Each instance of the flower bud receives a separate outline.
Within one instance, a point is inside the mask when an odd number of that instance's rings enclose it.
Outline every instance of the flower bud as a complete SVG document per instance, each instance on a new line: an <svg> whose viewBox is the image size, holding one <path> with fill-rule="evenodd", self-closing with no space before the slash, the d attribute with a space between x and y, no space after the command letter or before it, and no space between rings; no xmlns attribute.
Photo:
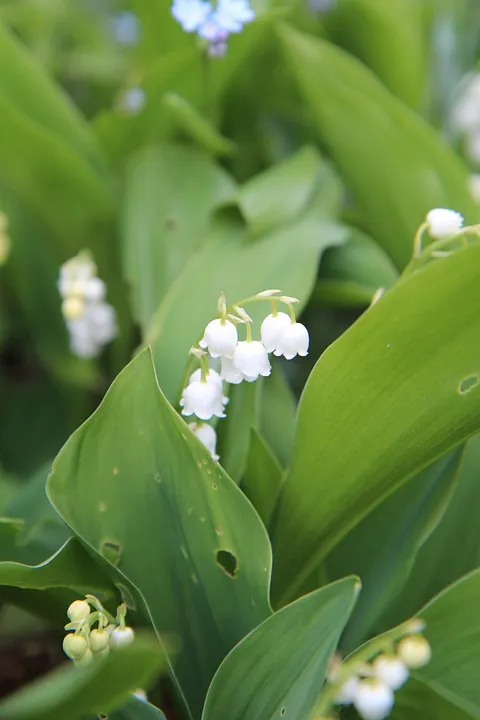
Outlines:
<svg viewBox="0 0 480 720"><path fill-rule="evenodd" d="M72 622L79 621L86 619L91 613L91 609L89 603L84 600L78 600L71 603L67 610L67 615Z"/></svg>
<svg viewBox="0 0 480 720"><path fill-rule="evenodd" d="M409 668L416 669L423 667L430 661L432 653L431 648L427 640L422 635L412 635L403 638L399 643L397 647L397 651L398 655Z"/></svg>
<svg viewBox="0 0 480 720"><path fill-rule="evenodd" d="M124 647L129 645L133 642L134 638L134 630L130 627L126 626L124 627L118 627L114 629L110 636L110 646L115 648L119 648Z"/></svg>
<svg viewBox="0 0 480 720"><path fill-rule="evenodd" d="M199 344L203 348L208 348L210 355L214 358L221 356L232 357L238 341L238 335L237 330L234 324L228 320L222 319L215 319L206 326L203 337Z"/></svg>
<svg viewBox="0 0 480 720"><path fill-rule="evenodd" d="M359 683L359 678L356 676L352 676L345 681L338 692L335 698L335 703L341 705L349 705L353 703Z"/></svg>
<svg viewBox="0 0 480 720"><path fill-rule="evenodd" d="M90 632L89 642L90 648L93 653L100 653L108 647L110 639L110 635L106 630L102 629L95 629Z"/></svg>
<svg viewBox="0 0 480 720"><path fill-rule="evenodd" d="M409 675L408 669L404 662L397 655L391 654L381 654L375 658L372 664L375 675L382 680L394 691L400 688L406 681Z"/></svg>
<svg viewBox="0 0 480 720"><path fill-rule="evenodd" d="M92 652L88 647L85 652L81 658L79 659L75 659L74 662L75 667L83 667L91 663L94 657Z"/></svg>
<svg viewBox="0 0 480 720"><path fill-rule="evenodd" d="M72 296L65 299L62 303L62 312L64 316L67 320L73 320L79 318L83 315L85 310L85 306L83 300L74 296Z"/></svg>
<svg viewBox="0 0 480 720"><path fill-rule="evenodd" d="M441 208L437 208L432 210L427 214L426 221L430 236L435 239L441 239L451 237L462 230L464 220L461 214L450 209Z"/></svg>
<svg viewBox="0 0 480 720"><path fill-rule="evenodd" d="M82 635L78 635L71 633L65 636L63 642L63 649L66 655L73 660L77 660L83 657L89 647L86 638Z"/></svg>
<svg viewBox="0 0 480 720"><path fill-rule="evenodd" d="M378 679L367 679L359 682L355 695L353 703L359 714L365 720L382 720L388 716L394 704L394 695L392 689L382 681Z"/></svg>

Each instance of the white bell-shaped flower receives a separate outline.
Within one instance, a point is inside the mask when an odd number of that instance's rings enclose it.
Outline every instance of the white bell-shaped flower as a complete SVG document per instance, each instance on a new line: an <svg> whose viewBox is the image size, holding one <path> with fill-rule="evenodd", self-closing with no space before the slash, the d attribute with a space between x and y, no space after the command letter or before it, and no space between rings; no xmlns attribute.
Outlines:
<svg viewBox="0 0 480 720"><path fill-rule="evenodd" d="M236 346L238 341L238 335L236 326L231 321L224 319L215 319L206 326L203 337L199 344L203 348L208 348L210 355L214 358L224 356L232 358Z"/></svg>
<svg viewBox="0 0 480 720"><path fill-rule="evenodd" d="M83 294L86 300L96 303L96 302L100 302L104 299L106 292L106 285L100 278L95 276L91 278L85 283L84 290Z"/></svg>
<svg viewBox="0 0 480 720"><path fill-rule="evenodd" d="M202 420L209 420L212 416L225 417L224 406L229 400L223 396L222 384L216 378L217 373L211 374L215 371L210 370L204 380L200 379L193 380L184 388L180 402L183 416L195 415Z"/></svg>
<svg viewBox="0 0 480 720"><path fill-rule="evenodd" d="M279 311L277 314L269 314L263 321L261 327L261 340L266 349L269 353L274 351L285 328L291 325L291 320L288 314Z"/></svg>
<svg viewBox="0 0 480 720"><path fill-rule="evenodd" d="M373 669L376 676L387 684L394 691L400 688L407 680L409 676L409 672L405 663L396 655L383 653L375 658L372 664Z"/></svg>
<svg viewBox="0 0 480 720"><path fill-rule="evenodd" d="M346 680L338 692L335 698L335 703L341 705L349 705L353 703L358 686L360 681L358 677L355 675Z"/></svg>
<svg viewBox="0 0 480 720"><path fill-rule="evenodd" d="M367 679L360 681L356 690L353 705L364 720L382 720L387 717L390 713L394 704L394 694L390 687L380 679Z"/></svg>
<svg viewBox="0 0 480 720"><path fill-rule="evenodd" d="M221 361L221 378L227 382L231 384L237 384L241 383L244 379L243 373L236 368L233 363L233 359L222 356Z"/></svg>
<svg viewBox="0 0 480 720"><path fill-rule="evenodd" d="M222 384L222 378L219 373L214 370L210 368L207 373L206 378L206 382L213 382L217 383L221 388ZM202 372L200 368L198 368L189 376L188 383L189 384L200 381L202 376Z"/></svg>
<svg viewBox="0 0 480 720"><path fill-rule="evenodd" d="M93 304L87 308L87 314L90 325L90 334L94 341L99 345L104 345L112 341L117 334L117 325L115 309L109 303L103 303Z"/></svg>
<svg viewBox="0 0 480 720"><path fill-rule="evenodd" d="M426 221L428 227L428 231L431 237L435 239L441 239L451 237L462 230L464 220L461 214L451 209L437 208L432 210L427 214Z"/></svg>
<svg viewBox="0 0 480 720"><path fill-rule="evenodd" d="M275 356L279 356L283 355L287 360L293 359L296 355L305 356L308 354L309 342L309 334L307 329L302 323L291 323L284 328L278 339L277 346L274 352Z"/></svg>
<svg viewBox="0 0 480 720"><path fill-rule="evenodd" d="M412 635L403 638L399 643L396 650L399 656L407 666L413 669L417 669L426 666L431 658L432 652L431 647L427 640L421 635Z"/></svg>
<svg viewBox="0 0 480 720"><path fill-rule="evenodd" d="M245 379L249 382L253 382L260 376L269 376L271 372L271 367L266 349L262 343L258 341L247 341L238 342L233 355L233 363L235 368L243 374Z"/></svg>
<svg viewBox="0 0 480 720"><path fill-rule="evenodd" d="M215 429L210 425L206 423L190 423L189 427L201 442L203 443L210 453L215 461L219 461L219 457L216 453L216 449L217 435Z"/></svg>
<svg viewBox="0 0 480 720"><path fill-rule="evenodd" d="M110 636L110 647L118 648L125 647L131 644L134 640L134 632L132 628L127 626L122 627L116 627L112 632Z"/></svg>

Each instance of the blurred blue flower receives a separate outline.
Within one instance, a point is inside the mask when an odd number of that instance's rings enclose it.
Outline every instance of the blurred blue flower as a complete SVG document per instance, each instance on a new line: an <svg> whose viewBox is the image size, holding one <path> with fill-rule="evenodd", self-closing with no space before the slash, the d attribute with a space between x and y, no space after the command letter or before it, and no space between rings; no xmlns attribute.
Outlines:
<svg viewBox="0 0 480 720"><path fill-rule="evenodd" d="M113 34L119 43L125 46L133 46L138 43L140 36L140 28L137 16L133 12L127 11L117 13L111 18L110 23Z"/></svg>
<svg viewBox="0 0 480 720"><path fill-rule="evenodd" d="M185 32L194 32L198 30L200 26L204 24L212 13L213 9L211 3L205 0L174 0L171 11L173 16L180 24Z"/></svg>
<svg viewBox="0 0 480 720"><path fill-rule="evenodd" d="M224 54L226 49L226 40L231 33L240 33L244 25L254 20L255 14L251 8L248 0L219 0L214 8L211 2L203 0L174 0L172 8L172 14L186 32L195 32L209 43L209 55L214 56L220 56Z"/></svg>

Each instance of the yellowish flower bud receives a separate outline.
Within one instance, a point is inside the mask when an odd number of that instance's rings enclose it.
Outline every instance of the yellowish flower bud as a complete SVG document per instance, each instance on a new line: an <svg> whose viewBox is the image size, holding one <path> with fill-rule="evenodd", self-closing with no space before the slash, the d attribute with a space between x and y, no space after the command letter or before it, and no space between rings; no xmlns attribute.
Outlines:
<svg viewBox="0 0 480 720"><path fill-rule="evenodd" d="M84 600L77 600L70 604L69 608L67 610L67 615L72 622L79 621L86 619L90 614L91 610L90 605Z"/></svg>
<svg viewBox="0 0 480 720"><path fill-rule="evenodd" d="M88 647L83 656L79 659L74 660L74 663L75 667L83 667L89 664L94 658L92 651L91 651Z"/></svg>
<svg viewBox="0 0 480 720"><path fill-rule="evenodd" d="M427 640L422 635L412 635L403 638L399 643L397 647L397 654L407 666L413 669L417 669L423 667L430 661L432 653L431 648Z"/></svg>
<svg viewBox="0 0 480 720"><path fill-rule="evenodd" d="M67 320L72 320L77 319L83 315L85 310L85 306L84 301L74 295L65 299L62 303L62 312L64 316Z"/></svg>
<svg viewBox="0 0 480 720"><path fill-rule="evenodd" d="M103 651L108 647L110 639L110 635L106 630L102 629L95 629L91 631L89 640L90 648L93 653L99 653Z"/></svg>
<svg viewBox="0 0 480 720"><path fill-rule="evenodd" d="M63 650L68 657L74 660L78 660L82 658L88 650L88 643L83 635L68 634L64 637L63 644Z"/></svg>

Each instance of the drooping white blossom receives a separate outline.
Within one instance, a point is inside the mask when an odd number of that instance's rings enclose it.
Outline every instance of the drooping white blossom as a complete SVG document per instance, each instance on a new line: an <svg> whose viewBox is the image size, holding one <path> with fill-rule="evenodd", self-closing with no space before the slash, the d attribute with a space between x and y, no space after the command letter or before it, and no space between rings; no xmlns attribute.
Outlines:
<svg viewBox="0 0 480 720"><path fill-rule="evenodd" d="M215 461L219 461L219 457L216 451L217 435L215 429L210 425L206 423L190 423L189 427L201 442L203 443L210 453Z"/></svg>
<svg viewBox="0 0 480 720"><path fill-rule="evenodd" d="M291 320L288 314L281 312L268 315L263 321L261 327L261 340L266 349L269 353L276 350L279 340L285 328L291 325Z"/></svg>
<svg viewBox="0 0 480 720"><path fill-rule="evenodd" d="M309 334L307 329L303 324L290 322L282 331L278 339L276 348L274 352L275 356L279 356L283 355L287 360L293 359L296 355L305 356L308 354L309 342Z"/></svg>
<svg viewBox="0 0 480 720"><path fill-rule="evenodd" d="M194 379L190 378L189 382L182 392L182 397L180 401L180 405L184 416L196 415L200 420L210 420L213 416L220 417L225 417L224 408L228 400L223 394L223 390L221 381L219 382L218 374L210 369L205 378Z"/></svg>
<svg viewBox="0 0 480 720"><path fill-rule="evenodd" d="M268 358L268 354L262 343L258 341L247 341L238 342L233 355L233 363L235 368L242 373L245 379L249 382L253 382L260 376L269 376L271 372L271 366Z"/></svg>
<svg viewBox="0 0 480 720"><path fill-rule="evenodd" d="M394 704L394 694L390 687L381 680L374 678L369 678L360 681L355 692L353 704L360 715L365 720L382 720L387 717L390 713Z"/></svg>
<svg viewBox="0 0 480 720"><path fill-rule="evenodd" d="M375 675L389 686L394 691L400 688L407 680L409 676L408 668L401 658L394 654L390 654L382 653L375 658L372 665Z"/></svg>
<svg viewBox="0 0 480 720"><path fill-rule="evenodd" d="M122 627L117 627L111 632L110 637L110 646L115 648L119 648L129 646L134 640L134 632L132 628L127 626Z"/></svg>
<svg viewBox="0 0 480 720"><path fill-rule="evenodd" d="M435 239L442 239L451 237L462 230L464 220L462 215L454 210L443 208L434 208L427 215L426 220L428 231L431 237Z"/></svg>
<svg viewBox="0 0 480 720"><path fill-rule="evenodd" d="M238 341L238 334L236 326L229 320L219 318L209 322L205 329L203 337L199 344L201 348L207 348L210 354L214 358L224 356L231 359Z"/></svg>

